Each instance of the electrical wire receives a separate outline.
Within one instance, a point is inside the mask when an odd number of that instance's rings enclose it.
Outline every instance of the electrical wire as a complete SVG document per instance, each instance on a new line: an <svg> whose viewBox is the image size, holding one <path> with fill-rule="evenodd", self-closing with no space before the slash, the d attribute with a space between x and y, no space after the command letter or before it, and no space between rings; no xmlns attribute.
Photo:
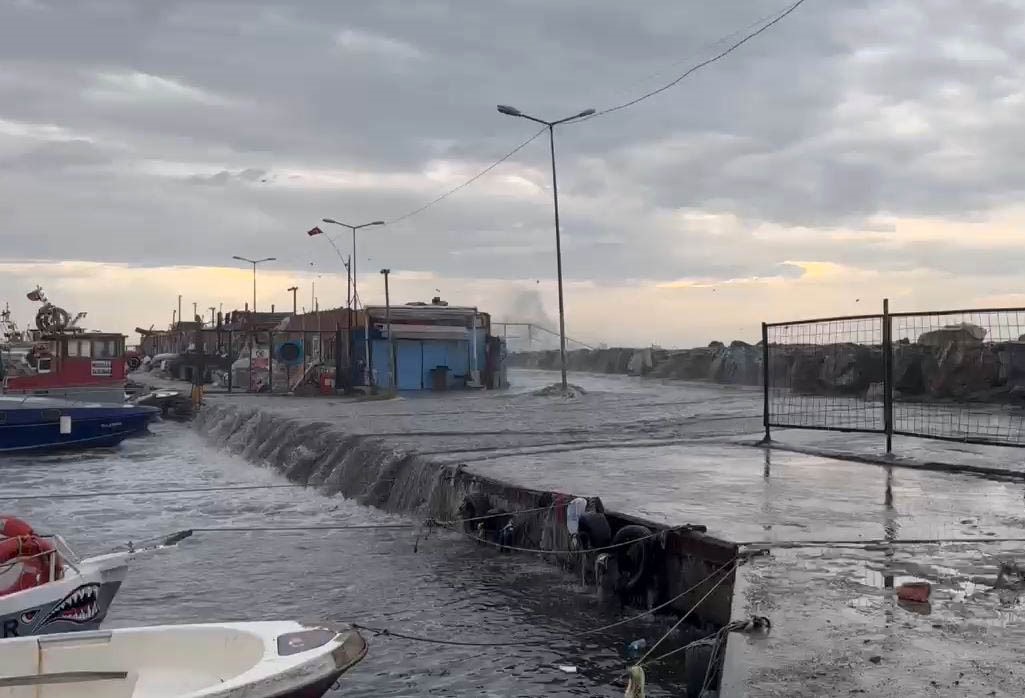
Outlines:
<svg viewBox="0 0 1025 698"><path fill-rule="evenodd" d="M799 8L807 0L797 0L782 12L769 21L745 36L714 56L696 64L670 82L664 85L621 104L601 110L590 116L571 122L577 124L611 113L628 108L672 88L697 71L724 58L748 42L774 26Z"/></svg>
<svg viewBox="0 0 1025 698"><path fill-rule="evenodd" d="M393 225L419 214L453 194L468 186L485 175L510 158L540 136L547 130L547 126L542 128L520 144L497 160L465 181L416 209L391 220L387 221L387 225Z"/></svg>
<svg viewBox="0 0 1025 698"><path fill-rule="evenodd" d="M273 489L298 488L305 485L294 484L267 484L263 485L218 486L210 487L115 491L97 491L73 493L30 494L17 494L0 496L0 501L18 501L48 499L60 500L125 496L175 494L184 494L229 491Z"/></svg>

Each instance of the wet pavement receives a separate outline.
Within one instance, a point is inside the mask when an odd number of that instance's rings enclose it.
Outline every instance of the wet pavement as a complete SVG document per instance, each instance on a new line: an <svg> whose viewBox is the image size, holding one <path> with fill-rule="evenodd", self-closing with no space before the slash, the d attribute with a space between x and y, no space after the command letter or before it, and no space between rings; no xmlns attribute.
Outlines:
<svg viewBox="0 0 1025 698"><path fill-rule="evenodd" d="M713 535L737 541L847 540L978 538L979 544L901 546L890 553L833 547L777 551L741 569L734 606L735 618L754 613L770 616L774 628L767 638L732 637L728 650L727 695L848 695L863 691L873 695L999 695L1022 692L1025 682L1016 662L1025 631L1020 597L992 589L1001 559L1025 560L1025 543L983 543L992 538L1025 536L1025 487L1020 482L902 467L886 467L791 450L880 451L878 437L775 431L779 448L755 448L761 429L761 393L758 389L577 374L570 378L587 392L571 399L536 394L558 374L514 370L510 392L410 395L391 400L363 401L239 395L211 397L385 440L388 444L523 486L601 496L608 508L672 524L703 523ZM956 462L964 451L1015 468L1020 451L906 440L903 465L917 465L916 455L937 453ZM892 587L905 579L924 579L935 585L931 606L910 609L896 603Z"/></svg>

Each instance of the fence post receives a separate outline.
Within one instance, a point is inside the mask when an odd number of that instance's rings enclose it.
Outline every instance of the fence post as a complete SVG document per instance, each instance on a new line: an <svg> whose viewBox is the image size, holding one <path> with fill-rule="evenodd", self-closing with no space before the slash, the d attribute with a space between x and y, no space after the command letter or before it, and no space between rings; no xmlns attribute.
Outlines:
<svg viewBox="0 0 1025 698"><path fill-rule="evenodd" d="M233 383L233 365L234 361L233 356L233 331L229 329L227 332L228 337L227 348L228 372L227 390L230 395L232 393Z"/></svg>
<svg viewBox="0 0 1025 698"><path fill-rule="evenodd" d="M273 338L273 332L269 330L267 334L268 338L268 393L273 394L273 357L274 353Z"/></svg>
<svg viewBox="0 0 1025 698"><path fill-rule="evenodd" d="M769 390L770 374L769 361L768 326L763 321L762 327L763 395L763 422L765 433L763 443L767 443L771 442L770 428L770 407Z"/></svg>
<svg viewBox="0 0 1025 698"><path fill-rule="evenodd" d="M892 454L893 416L893 357L892 334L892 319L889 313L888 297L883 299L882 338L883 366L884 370L883 383L883 398L884 428L886 439L886 454Z"/></svg>

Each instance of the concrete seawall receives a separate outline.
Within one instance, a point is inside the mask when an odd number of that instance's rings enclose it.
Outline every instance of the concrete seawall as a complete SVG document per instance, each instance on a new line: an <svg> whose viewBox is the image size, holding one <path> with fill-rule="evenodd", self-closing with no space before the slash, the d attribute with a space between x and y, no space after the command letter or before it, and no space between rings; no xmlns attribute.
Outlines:
<svg viewBox="0 0 1025 698"><path fill-rule="evenodd" d="M346 432L333 423L290 418L275 410L272 397L259 407L243 406L228 398L210 399L195 419L194 427L211 441L255 463L273 467L294 481L389 511L439 521L460 519L467 500L485 497L492 510L510 512L514 537L506 542L517 547L569 550L571 542L565 523L565 504L574 498L574 493L530 489L478 474L461 464L443 463L380 438ZM624 526L636 523L665 534L649 540L647 572L642 583L622 595L625 601L638 608L654 607L694 586L693 590L675 600L668 608L681 614L692 607L711 587L700 582L737 555L735 544L697 531L669 531L666 525L611 511L604 511L613 533ZM731 612L733 577L717 588L692 617L694 636L703 635L729 622ZM543 556L594 583L596 555L548 555ZM604 510L599 497L589 498L588 511ZM545 507L549 509L517 516L514 512ZM497 533L489 523L486 534L492 540Z"/></svg>

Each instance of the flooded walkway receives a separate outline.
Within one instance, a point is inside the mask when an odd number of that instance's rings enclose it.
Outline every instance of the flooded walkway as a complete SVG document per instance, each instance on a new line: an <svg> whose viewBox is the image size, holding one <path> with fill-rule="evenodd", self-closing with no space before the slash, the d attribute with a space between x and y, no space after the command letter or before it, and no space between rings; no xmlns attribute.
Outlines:
<svg viewBox="0 0 1025 698"><path fill-rule="evenodd" d="M377 438L392 446L521 486L601 496L607 508L671 524L704 523L712 535L736 541L854 540L978 538L979 544L901 546L889 552L830 547L778 551L740 569L734 603L734 618L754 613L771 617L774 631L763 640L735 634L728 645L726 695L846 695L864 691L871 695L1009 695L1025 689L1025 677L1014 667L1025 632L1021 599L992 589L1001 559L1025 559L1025 543L984 544L988 538L1025 537L1025 485L1014 481L898 467L891 468L787 450L804 437L801 431L776 432L783 448L753 448L761 431L760 390L576 374L570 379L588 392L572 400L534 394L557 376L546 372L514 371L515 389L507 393L418 395L388 401L306 400L257 396L217 397L304 421ZM930 606L909 608L897 604L892 587L913 578L934 584ZM1016 450L1000 449L1008 468L1013 468ZM855 450L872 444L840 435ZM944 445L944 455L956 458L958 448Z"/></svg>

